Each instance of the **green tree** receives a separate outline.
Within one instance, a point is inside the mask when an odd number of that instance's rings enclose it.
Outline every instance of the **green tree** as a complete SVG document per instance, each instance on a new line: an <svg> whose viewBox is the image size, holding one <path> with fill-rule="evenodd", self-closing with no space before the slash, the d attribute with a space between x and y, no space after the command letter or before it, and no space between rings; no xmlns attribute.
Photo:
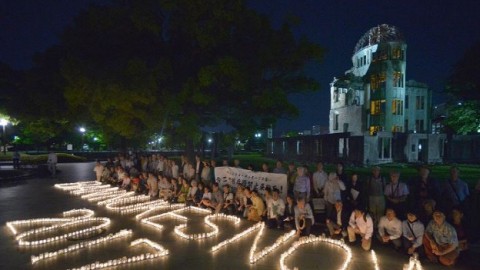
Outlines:
<svg viewBox="0 0 480 270"><path fill-rule="evenodd" d="M151 135L161 131L175 134L175 140L184 140L187 151L193 151L195 143L200 143L202 136L202 128L223 124L231 127L242 135L270 126L280 117L292 117L298 115L298 110L288 99L288 94L318 89L318 83L304 73L304 67L308 63L321 61L322 49L304 38L295 38L288 24L284 24L280 29L273 29L267 18L246 7L243 0L225 0L151 0L146 1L117 1L114 5L90 8L75 19L75 23L63 33L61 44L66 53L62 63L61 73L66 82L65 95L67 103L74 112L82 113L95 121L109 134L115 134L129 141L146 142Z"/></svg>
<svg viewBox="0 0 480 270"><path fill-rule="evenodd" d="M448 109L448 116L445 124L455 132L460 134L477 133L480 129L480 77L477 75L480 74L480 67L478 64L480 61L480 41L476 43L466 51L461 59L455 65L447 83L446 90L452 101Z"/></svg>

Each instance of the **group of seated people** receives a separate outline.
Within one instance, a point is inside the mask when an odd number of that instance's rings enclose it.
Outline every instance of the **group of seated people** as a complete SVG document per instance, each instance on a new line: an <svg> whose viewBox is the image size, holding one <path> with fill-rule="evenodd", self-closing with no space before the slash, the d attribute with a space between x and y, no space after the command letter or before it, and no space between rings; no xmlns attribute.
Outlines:
<svg viewBox="0 0 480 270"><path fill-rule="evenodd" d="M372 239L377 239L379 243L392 246L396 250L411 255L415 253L446 265L454 265L460 251L468 248L465 226L463 224L463 211L459 204L448 204L449 208L436 209L436 202L442 194L438 184L428 176L429 171L422 167L419 171L419 179L415 179L408 184L399 181L400 173L395 170L391 170L388 185L380 173L379 167L373 167L371 177L362 182L355 173L348 178L343 170L343 164L337 164L335 172L326 173L321 162L317 164L317 171L309 174L307 166L294 167L290 163L286 171L279 161L272 173L285 173L289 183L287 195L283 194L277 189L253 190L249 187L238 184L234 187L227 185L221 186L211 178L205 179L198 174L180 172L176 177L149 168L140 172L126 168L120 164L113 166L104 166L98 163L94 170L97 174L97 180L119 186L126 189L174 203L179 203L211 209L213 213L222 213L240 216L254 222L264 221L271 229L295 229L298 236L309 236L312 232L312 226L325 227L332 238L344 238L348 242L354 243L359 237L362 249L369 250L372 244ZM451 188L450 197L445 199L463 201L468 194L459 196L460 192L466 193L458 179L458 170L452 167L451 174L455 182L446 188ZM325 217L313 211L314 201L319 199L324 202ZM408 207L407 198L412 194L415 200ZM446 221L447 217L451 217L451 221ZM237 161L234 166L240 167Z"/></svg>

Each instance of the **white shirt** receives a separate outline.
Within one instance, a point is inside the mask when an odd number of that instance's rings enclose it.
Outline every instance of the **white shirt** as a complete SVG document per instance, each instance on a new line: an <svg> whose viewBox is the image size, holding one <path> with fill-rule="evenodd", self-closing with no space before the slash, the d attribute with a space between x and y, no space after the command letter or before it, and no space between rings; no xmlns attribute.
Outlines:
<svg viewBox="0 0 480 270"><path fill-rule="evenodd" d="M345 190L346 188L344 183L340 180L328 180L325 184L324 190L325 198L326 201L332 204L336 203L337 200L341 200L341 190Z"/></svg>
<svg viewBox="0 0 480 270"><path fill-rule="evenodd" d="M328 178L328 176L325 171L320 171L322 172L316 171L313 175L313 183L314 189L316 192L320 192L320 189L324 188L324 186Z"/></svg>
<svg viewBox="0 0 480 270"><path fill-rule="evenodd" d="M179 173L179 166L176 164L175 164L171 167L172 171L172 177L176 179L178 179Z"/></svg>
<svg viewBox="0 0 480 270"><path fill-rule="evenodd" d="M160 160L159 161L158 159L156 168L159 172L163 172L164 170L164 161Z"/></svg>
<svg viewBox="0 0 480 270"><path fill-rule="evenodd" d="M273 219L277 217L278 216L283 216L285 208L285 204L282 198L278 198L277 200L271 199L267 200L267 204L268 218Z"/></svg>
<svg viewBox="0 0 480 270"><path fill-rule="evenodd" d="M52 164L57 163L58 159L57 160L57 156L56 154L52 152L53 153L49 153L48 156L48 161L46 161L50 164Z"/></svg>
<svg viewBox="0 0 480 270"><path fill-rule="evenodd" d="M397 218L396 217L391 220L390 220L385 216L384 216L380 218L378 226L378 231L381 237L382 236L389 236L389 239L392 240L400 238L402 235L402 222Z"/></svg>
<svg viewBox="0 0 480 270"><path fill-rule="evenodd" d="M357 229L361 232L360 233L365 235L365 240L367 240L371 238L373 234L373 221L370 215L366 214L366 220L364 220L363 216L362 216L358 218L355 217L355 212L352 212L349 222L349 225L354 228L359 228Z"/></svg>

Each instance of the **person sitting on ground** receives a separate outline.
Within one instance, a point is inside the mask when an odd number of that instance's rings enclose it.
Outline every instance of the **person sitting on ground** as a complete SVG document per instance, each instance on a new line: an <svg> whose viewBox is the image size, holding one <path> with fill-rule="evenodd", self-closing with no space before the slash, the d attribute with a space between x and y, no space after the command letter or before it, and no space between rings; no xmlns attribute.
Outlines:
<svg viewBox="0 0 480 270"><path fill-rule="evenodd" d="M100 182L105 183L110 183L111 171L112 173L111 168L105 167L104 166L100 180Z"/></svg>
<svg viewBox="0 0 480 270"><path fill-rule="evenodd" d="M464 214L460 207L454 207L452 211L452 226L455 228L457 235L458 240L459 252L463 251L468 250L468 242L467 231L464 225L463 220Z"/></svg>
<svg viewBox="0 0 480 270"><path fill-rule="evenodd" d="M159 190L159 197L164 200L167 201L170 199L172 191L171 188L171 183L167 177L165 177L159 176L159 182L158 186Z"/></svg>
<svg viewBox="0 0 480 270"><path fill-rule="evenodd" d="M244 189L243 185L239 184L238 184L236 188L234 199L235 201L235 205L236 213L241 215L242 214L243 214L245 207L245 200Z"/></svg>
<svg viewBox="0 0 480 270"><path fill-rule="evenodd" d="M262 172L269 173L270 171L269 165L266 163L262 163L261 170Z"/></svg>
<svg viewBox="0 0 480 270"><path fill-rule="evenodd" d="M251 193L251 197L250 197L252 204L249 208L248 211L248 220L252 221L257 222L262 220L262 216L264 212L265 208L265 205L261 197L259 196L258 191L254 190Z"/></svg>
<svg viewBox="0 0 480 270"><path fill-rule="evenodd" d="M158 182L157 178L153 172L149 172L147 181L148 195L152 198L157 197L159 193L158 186Z"/></svg>
<svg viewBox="0 0 480 270"><path fill-rule="evenodd" d="M407 213L407 219L402 222L402 232L403 236L402 239L403 246L406 251L409 255L413 255L416 252L423 253L423 249L422 247L423 243L424 229L425 231L424 225L417 217L416 212L411 208Z"/></svg>
<svg viewBox="0 0 480 270"><path fill-rule="evenodd" d="M138 188L138 193L142 194L146 194L147 187L148 173L145 171L141 173L139 177L140 180Z"/></svg>
<svg viewBox="0 0 480 270"><path fill-rule="evenodd" d="M425 231L423 242L426 256L432 262L436 262L438 261L442 264L448 266L454 265L459 254L458 247L458 238L454 227L445 221L445 214L437 209L433 214L433 220L428 225Z"/></svg>
<svg viewBox="0 0 480 270"><path fill-rule="evenodd" d="M199 204L203 198L204 192L204 186L202 182L198 182L197 185L198 190L195 194L194 200L195 204Z"/></svg>
<svg viewBox="0 0 480 270"><path fill-rule="evenodd" d="M295 219L296 235L299 236L308 236L310 235L311 227L314 223L314 217L313 212L310 206L306 201L304 198L300 198L298 199L297 200L297 204L294 209L295 215Z"/></svg>
<svg viewBox="0 0 480 270"><path fill-rule="evenodd" d="M210 192L210 188L207 186L205 186L203 190L204 190L201 201L198 204L199 207L206 208L210 205L212 198L212 193Z"/></svg>
<svg viewBox="0 0 480 270"><path fill-rule="evenodd" d="M349 218L350 216L348 212L344 209L343 204L341 200L337 200L334 210L331 214L326 220L326 225L329 231L330 237L335 238L342 238L347 236L347 229L349 222Z"/></svg>
<svg viewBox="0 0 480 270"><path fill-rule="evenodd" d="M349 221L349 225L347 229L350 244L356 241L356 236L357 234L361 236L361 245L363 249L367 251L370 250L373 232L373 221L369 214L365 210L363 207L359 206L354 209L351 215Z"/></svg>
<svg viewBox="0 0 480 270"><path fill-rule="evenodd" d="M130 175L127 173L125 173L123 177L122 183L120 187L120 188L124 189L128 191L130 190L131 184L130 186L131 182Z"/></svg>
<svg viewBox="0 0 480 270"><path fill-rule="evenodd" d="M253 205L251 197L252 197L252 193L250 188L249 187L245 187L244 190L244 208L243 217L247 218L248 220L248 215L250 207Z"/></svg>
<svg viewBox="0 0 480 270"><path fill-rule="evenodd" d="M187 180L182 177L178 178L181 182L181 187L179 191L176 196L178 204L179 203L185 203L186 201L187 196L189 192L190 186Z"/></svg>
<svg viewBox="0 0 480 270"><path fill-rule="evenodd" d="M272 198L267 201L267 219L268 217L267 226L270 228L277 228L279 229L283 228L283 218L285 210L285 204L282 198L280 198L279 194L279 190L275 188L272 192Z"/></svg>
<svg viewBox="0 0 480 270"><path fill-rule="evenodd" d="M170 194L169 201L172 203L176 203L178 199L178 197L180 193L181 185L183 183L178 182L177 179L173 178L171 178L170 181L171 185L170 188L171 192Z"/></svg>
<svg viewBox="0 0 480 270"><path fill-rule="evenodd" d="M213 183L212 188L212 192L210 201L205 201L204 204L206 206L214 211L215 214L220 213L220 212L222 209L224 203L223 198L223 193L220 191L218 183Z"/></svg>
<svg viewBox="0 0 480 270"><path fill-rule="evenodd" d="M381 217L378 226L378 232L377 237L382 244L386 244L390 243L394 246L395 250L399 251L401 247L402 243L401 237L402 235L402 223L396 216L395 210L391 208L387 208L385 216Z"/></svg>
<svg viewBox="0 0 480 270"><path fill-rule="evenodd" d="M285 210L284 213L283 220L283 224L286 229L295 229L295 210L294 212L295 206L295 201L293 195L289 194L288 194L286 198Z"/></svg>
<svg viewBox="0 0 480 270"><path fill-rule="evenodd" d="M196 193L197 193L199 189L198 188L197 181L193 180L192 180L190 184L191 185L187 194L186 199L186 205L189 206L197 204L195 202Z"/></svg>
<svg viewBox="0 0 480 270"><path fill-rule="evenodd" d="M423 202L422 208L420 208L418 214L417 213L417 217L424 225L427 224L427 226L432 219L433 212L436 210L436 202L433 200L428 199Z"/></svg>
<svg viewBox="0 0 480 270"><path fill-rule="evenodd" d="M230 190L230 186L227 184L222 187L223 189L223 201L224 203L221 211L226 214L233 214L235 210L235 206L234 197L233 193Z"/></svg>
<svg viewBox="0 0 480 270"><path fill-rule="evenodd" d="M140 182L141 181L139 176L138 174L134 176L133 176L131 180L131 189L129 190L136 192L138 192L139 188Z"/></svg>

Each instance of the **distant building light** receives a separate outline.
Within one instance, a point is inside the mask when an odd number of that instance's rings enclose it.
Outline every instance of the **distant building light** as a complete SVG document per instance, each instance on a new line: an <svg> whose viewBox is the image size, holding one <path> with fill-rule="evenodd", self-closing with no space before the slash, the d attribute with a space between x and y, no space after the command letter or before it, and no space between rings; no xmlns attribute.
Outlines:
<svg viewBox="0 0 480 270"><path fill-rule="evenodd" d="M458 102L458 105L461 106L462 104L462 102Z"/></svg>
<svg viewBox="0 0 480 270"><path fill-rule="evenodd" d="M422 145L420 143L418 146L419 151L420 150L422 150Z"/></svg>

